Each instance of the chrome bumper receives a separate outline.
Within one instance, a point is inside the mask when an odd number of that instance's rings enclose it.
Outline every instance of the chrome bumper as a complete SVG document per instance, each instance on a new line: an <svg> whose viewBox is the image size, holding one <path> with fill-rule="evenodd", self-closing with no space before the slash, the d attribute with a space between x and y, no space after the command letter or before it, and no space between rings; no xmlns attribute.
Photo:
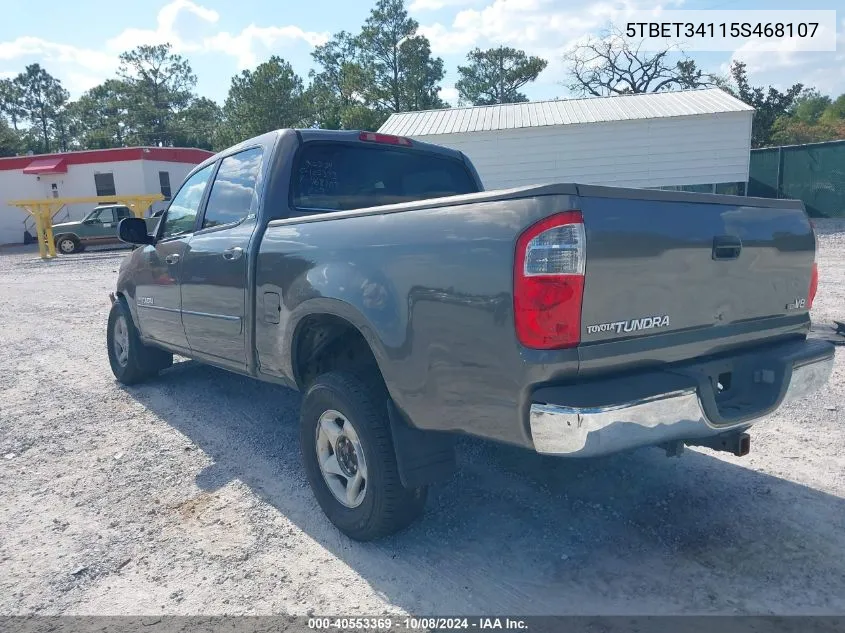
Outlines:
<svg viewBox="0 0 845 633"><path fill-rule="evenodd" d="M659 445L667 442L700 439L747 427L760 419L745 421L732 426L711 424L694 388L610 406L595 408L576 408L550 404L532 404L530 408L530 427L535 449L538 453L582 457L603 455L643 446ZM832 372L834 357L830 357L794 368L789 386L781 404L802 398L826 384Z"/></svg>

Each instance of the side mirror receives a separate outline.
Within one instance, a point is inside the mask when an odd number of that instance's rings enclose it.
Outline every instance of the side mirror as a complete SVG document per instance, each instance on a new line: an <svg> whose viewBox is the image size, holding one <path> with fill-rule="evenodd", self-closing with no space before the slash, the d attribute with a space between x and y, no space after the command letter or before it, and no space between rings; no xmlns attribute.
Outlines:
<svg viewBox="0 0 845 633"><path fill-rule="evenodd" d="M83 224L89 225L98 222L98 220L94 219L85 219L84 221L83 219Z"/></svg>
<svg viewBox="0 0 845 633"><path fill-rule="evenodd" d="M154 244L154 238L148 234L148 229L146 223L142 218L125 218L120 221L118 225L118 238L122 241L131 244Z"/></svg>

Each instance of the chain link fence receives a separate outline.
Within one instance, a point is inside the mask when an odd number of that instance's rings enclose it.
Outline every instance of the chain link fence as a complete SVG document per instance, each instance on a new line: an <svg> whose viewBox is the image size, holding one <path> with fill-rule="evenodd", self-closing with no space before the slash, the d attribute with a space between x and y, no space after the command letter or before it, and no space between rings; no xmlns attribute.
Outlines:
<svg viewBox="0 0 845 633"><path fill-rule="evenodd" d="M814 217L845 218L845 140L751 150L748 196L799 199L803 201L809 216Z"/></svg>

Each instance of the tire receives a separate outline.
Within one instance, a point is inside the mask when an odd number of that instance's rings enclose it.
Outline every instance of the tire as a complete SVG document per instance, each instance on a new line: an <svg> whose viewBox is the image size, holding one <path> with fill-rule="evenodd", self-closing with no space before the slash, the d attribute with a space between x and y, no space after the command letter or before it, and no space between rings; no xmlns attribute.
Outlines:
<svg viewBox="0 0 845 633"><path fill-rule="evenodd" d="M107 346L109 361L114 375L119 382L126 385L136 384L157 375L159 371L170 366L173 360L173 355L163 350L145 345L141 342L127 306L123 300L119 299L113 303L109 316L107 334Z"/></svg>
<svg viewBox="0 0 845 633"><path fill-rule="evenodd" d="M345 372L330 372L319 376L304 395L300 421L300 444L303 463L311 487L320 506L330 521L344 534L357 541L368 541L389 535L405 528L423 513L428 487L408 489L401 484L391 436L386 404L387 394L380 380L365 382ZM363 471L367 476L348 493L358 473ZM322 467L320 462L329 463L334 455L334 465ZM331 426L331 433L319 431ZM336 472L324 474L324 470Z"/></svg>
<svg viewBox="0 0 845 633"><path fill-rule="evenodd" d="M79 239L71 235L65 235L57 238L55 242L57 251L64 255L68 255L78 253L84 250Z"/></svg>

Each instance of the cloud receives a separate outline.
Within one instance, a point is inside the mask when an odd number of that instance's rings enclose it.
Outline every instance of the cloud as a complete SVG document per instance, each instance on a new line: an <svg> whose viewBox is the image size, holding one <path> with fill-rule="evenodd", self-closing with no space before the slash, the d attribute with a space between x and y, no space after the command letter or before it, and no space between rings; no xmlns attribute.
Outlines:
<svg viewBox="0 0 845 633"><path fill-rule="evenodd" d="M409 12L417 12L439 10L445 8L477 4L479 0L413 0L408 7Z"/></svg>
<svg viewBox="0 0 845 633"><path fill-rule="evenodd" d="M8 60L37 57L45 61L76 65L103 72L110 71L117 67L116 60L113 55L100 51L52 42L39 38L30 36L22 36L12 41L6 42L0 42L0 60Z"/></svg>
<svg viewBox="0 0 845 633"><path fill-rule="evenodd" d="M771 84L782 90L798 82L810 87L815 87L824 93L836 95L845 92L845 20L841 20L837 34L837 52L810 52L801 50L797 47L786 45L779 51L762 50L752 42L747 43L732 54L731 59L720 67L723 74L727 74L733 61L741 61L746 63L747 71L752 78L752 84Z"/></svg>
<svg viewBox="0 0 845 633"><path fill-rule="evenodd" d="M128 29L108 42L109 49L119 52L130 49L142 44L171 43L175 52L218 52L234 57L239 70L257 65L260 51L262 57L276 46L294 43L301 41L313 46L320 45L328 40L330 34L306 31L294 25L261 27L253 23L234 34L227 31L214 31L212 27L220 21L220 14L216 11L195 3L190 0L174 0L169 4L164 6L157 15L157 28L153 30Z"/></svg>
<svg viewBox="0 0 845 633"><path fill-rule="evenodd" d="M453 86L443 86L439 94L440 98L447 102L453 106L457 105L459 98L459 94L457 89Z"/></svg>
<svg viewBox="0 0 845 633"><path fill-rule="evenodd" d="M627 11L639 8L655 8L653 3L646 4L646 0L624 0L620 3L596 2L564 8L559 0L494 0L489 5L479 9L471 8L459 11L449 26L437 22L423 26L419 29L431 42L433 51L437 54L450 54L464 51L474 46L508 45L531 50L541 48L562 54L575 39L583 36L585 32L593 32L609 25L611 18L623 15ZM670 0L666 4L678 5L681 0ZM441 0L426 0L434 3Z"/></svg>
<svg viewBox="0 0 845 633"><path fill-rule="evenodd" d="M263 26L251 24L235 34L218 28L221 17L217 11L189 0L172 0L157 12L155 29L129 28L106 40L102 50L48 41L38 37L24 36L11 41L0 42L0 61L24 60L28 63L38 61L49 66L48 70L60 78L73 97L114 75L119 65L119 54L143 44L160 44L169 42L176 53L209 54L221 54L235 58L238 69L254 66L277 46L294 44L300 42L314 47L329 39L329 33L306 31L295 25Z"/></svg>
<svg viewBox="0 0 845 633"><path fill-rule="evenodd" d="M235 56L239 70L255 66L258 62L257 45L268 50L280 44L284 45L302 41L312 46L317 46L325 43L330 37L329 33L306 31L296 26L270 27L261 27L251 24L236 35L226 32L221 32L203 41L203 49L207 51L217 51Z"/></svg>
<svg viewBox="0 0 845 633"><path fill-rule="evenodd" d="M188 36L186 32L206 24L216 24L219 20L219 14L215 11L194 3L190 0L174 0L159 10L157 17L157 26L155 30L131 28L125 30L115 37L107 40L107 48L118 53L137 47L143 44L161 44L169 42L177 52L197 50L201 47ZM188 18L188 24L184 18Z"/></svg>

